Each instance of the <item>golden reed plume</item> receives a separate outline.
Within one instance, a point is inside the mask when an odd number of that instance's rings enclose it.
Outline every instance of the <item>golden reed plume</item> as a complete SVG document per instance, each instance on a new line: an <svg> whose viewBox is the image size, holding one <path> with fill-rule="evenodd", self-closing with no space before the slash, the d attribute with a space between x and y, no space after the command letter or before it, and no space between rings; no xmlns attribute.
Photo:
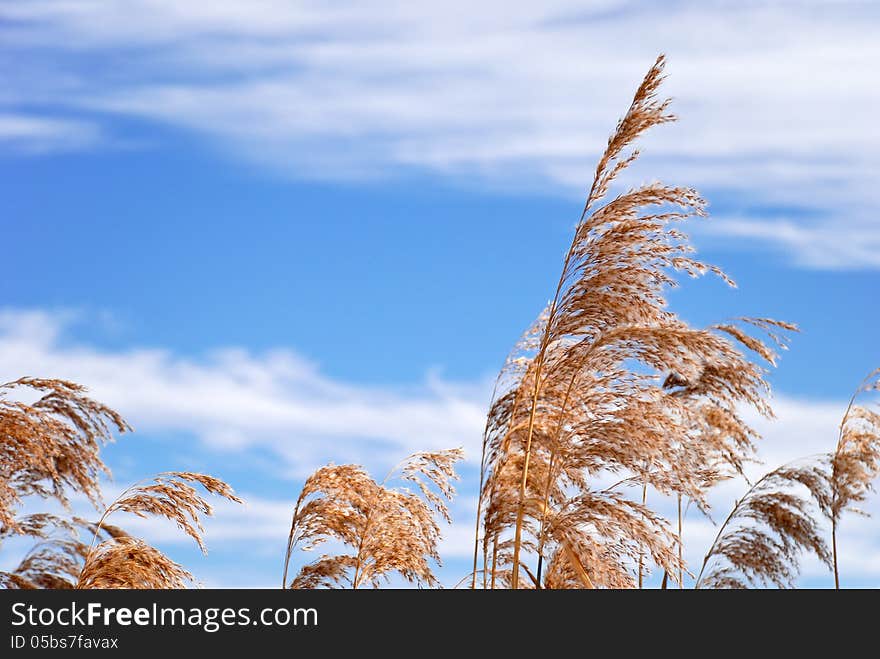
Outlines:
<svg viewBox="0 0 880 659"><path fill-rule="evenodd" d="M53 499L68 510L71 495L82 494L98 509L102 508L100 478L110 473L100 456L100 447L113 439L112 431L125 432L131 429L118 413L86 396L84 386L64 380L25 378L0 385L0 543L13 536L33 537L35 544L12 572L0 572L0 584L7 588L35 589L40 588L181 588L193 580L191 574L156 549L105 521L114 512L129 512L141 517L162 516L174 522L205 551L200 515L210 515L213 509L191 484L197 484L209 492L240 503L227 484L208 475L186 472L167 472L148 484L132 486L106 508L97 524L74 516L69 520L46 512L19 516L17 510L26 498ZM11 398L31 390L40 396L30 404ZM89 545L81 540L83 532L92 537Z"/></svg>
<svg viewBox="0 0 880 659"><path fill-rule="evenodd" d="M827 475L820 461L802 460L773 470L757 481L735 505L719 530L705 557L695 588L747 588L753 585L775 585L781 588L792 588L799 573L799 559L802 553L811 552L827 565L831 566L831 557L819 526L820 512L830 505L830 492Z"/></svg>
<svg viewBox="0 0 880 659"><path fill-rule="evenodd" d="M126 532L116 527L107 525L99 530L96 524L77 517L68 520L54 515L39 513L19 519L19 534L32 537L38 540L12 572L0 572L0 584L7 588L24 589L74 589L77 584L90 546L82 540L82 536L93 537L95 533L107 539L127 536Z"/></svg>
<svg viewBox="0 0 880 659"><path fill-rule="evenodd" d="M859 396L865 392L880 391L880 369L875 369L864 379L851 398L840 425L838 443L830 458L830 482L832 495L828 513L832 526L832 560L835 588L840 589L838 557L837 529L843 512L848 509L859 511L851 506L863 501L872 489L872 482L880 472L880 414L867 406L855 404Z"/></svg>
<svg viewBox="0 0 880 659"><path fill-rule="evenodd" d="M325 466L307 479L295 506L284 563L282 585L286 588L350 587L354 589L367 584L377 587L394 572L410 583L426 586L439 585L431 569L431 561L440 563L437 545L441 536L435 513L451 522L445 501L453 499L454 491L451 482L457 479L453 466L464 456L461 449L415 453L391 470L382 483L377 483L358 465ZM288 584L288 568L295 548L311 551L329 540L350 548L351 553L326 555L302 567L296 577ZM393 476L417 485L418 495L405 488L392 488L387 485Z"/></svg>
<svg viewBox="0 0 880 659"><path fill-rule="evenodd" d="M243 503L225 482L208 475L189 472L167 472L159 475L147 484L137 484L127 489L108 506L96 525L94 536L77 583L77 588L173 589L186 587L193 579L192 575L157 549L140 539L125 535L115 535L95 546L100 531L104 529L106 520L110 515L119 512L130 513L142 518L152 516L163 517L173 522L197 543L203 553L208 553L203 538L204 530L200 517L213 515L213 508L192 484L199 485L209 493L237 503Z"/></svg>
<svg viewBox="0 0 880 659"><path fill-rule="evenodd" d="M551 302L509 357L497 383L484 434L472 587L481 573L484 587L628 586L636 583L632 566L647 558L677 579L683 570L679 539L664 519L615 491L594 489L595 479L608 474L707 506L708 467L723 462L735 470L752 453L754 433L736 412L743 403L770 417L764 370L744 355L743 348L772 363L776 355L765 342L748 334L740 325L775 336L778 330L793 330L795 326L767 319L748 319L704 329L692 328L668 309L663 290L676 285L675 272L697 277L711 271L733 284L719 269L691 258L693 249L678 225L687 218L705 215L704 203L695 190L653 182L631 189L603 202L616 178L638 158L638 151L624 152L646 129L672 121L667 100L657 100L664 63L662 55L649 71L601 157ZM482 526L483 567L477 564ZM545 580L544 560L551 564Z"/></svg>
<svg viewBox="0 0 880 659"><path fill-rule="evenodd" d="M723 588L744 588L750 585L776 585L780 587L792 587L799 572L799 559L804 552L812 552L833 571L835 588L840 589L837 530L843 512L848 509L865 515L852 505L864 501L880 471L880 414L866 406L854 404L862 393L880 390L880 368L867 375L853 394L840 424L838 442L833 452L805 458L770 472L757 482L735 505L706 555L696 587ZM818 522L824 515L831 523L832 550L828 550Z"/></svg>
<svg viewBox="0 0 880 659"><path fill-rule="evenodd" d="M24 497L33 496L56 500L67 507L69 491L83 494L96 506L100 505L100 476L110 474L100 456L101 446L113 440L112 428L121 433L131 429L118 413L87 397L83 386L64 380L23 378L0 385L0 504L0 528L17 533L16 510ZM37 401L30 404L10 399L9 394L23 394L29 390L41 395Z"/></svg>

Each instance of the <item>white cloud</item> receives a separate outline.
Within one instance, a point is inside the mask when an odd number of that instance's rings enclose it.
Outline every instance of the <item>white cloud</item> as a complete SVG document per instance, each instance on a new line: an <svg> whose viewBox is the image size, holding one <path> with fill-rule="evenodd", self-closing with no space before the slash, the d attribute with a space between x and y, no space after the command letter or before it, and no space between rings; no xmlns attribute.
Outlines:
<svg viewBox="0 0 880 659"><path fill-rule="evenodd" d="M206 447L224 451L243 451L254 447L267 450L293 473L300 474L313 470L315 462L329 459L391 463L416 450L478 444L489 392L483 385L460 386L431 379L408 390L351 385L330 379L293 352L284 349L258 356L240 348L221 351L200 359L182 357L160 349L104 351L89 346L70 344L64 331L71 315L0 311L0 379L7 381L27 374L69 379L88 384L92 396L118 410L137 430L146 433L178 432L194 436ZM479 460L470 450L469 460Z"/></svg>
<svg viewBox="0 0 880 659"><path fill-rule="evenodd" d="M99 141L100 132L97 126L87 122L19 114L0 113L0 148L28 153L39 153L65 151L90 147Z"/></svg>
<svg viewBox="0 0 880 659"><path fill-rule="evenodd" d="M817 221L771 218L735 218L721 217L699 227L697 231L709 238L738 239L756 244L773 246L789 254L796 263L807 267L834 270L860 268L880 268L880 232L875 221L859 221L856 217L845 221L841 218L821 218Z"/></svg>
<svg viewBox="0 0 880 659"><path fill-rule="evenodd" d="M880 164L880 136L873 126L880 95L873 67L880 53L876 32L880 10L869 3L784 2L780 3L722 2L633 3L622 0L502 3L308 2L186 2L127 0L110 4L96 0L30 0L0 7L3 42L33 57L35 75L12 74L3 98L7 104L49 103L73 109L141 117L196 131L247 157L309 177L379 176L413 168L517 187L529 182L580 194L606 136L653 57L662 50L670 55L669 89L683 124L660 130L647 141L650 158L636 175L658 175L746 201L749 208L768 203L809 210L810 222L793 211L789 227L751 213L748 227L724 225L726 235L768 241L792 253L799 264L811 267L879 267L863 243L880 241L871 211ZM89 69L88 57L113 58L112 75ZM820 252L812 242L833 229L833 249Z"/></svg>

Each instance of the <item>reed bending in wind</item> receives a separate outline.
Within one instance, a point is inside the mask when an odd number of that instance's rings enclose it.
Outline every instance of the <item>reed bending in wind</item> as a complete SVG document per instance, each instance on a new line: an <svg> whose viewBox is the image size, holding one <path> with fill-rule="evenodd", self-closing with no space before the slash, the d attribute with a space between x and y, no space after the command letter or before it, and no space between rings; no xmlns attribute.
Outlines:
<svg viewBox="0 0 880 659"><path fill-rule="evenodd" d="M744 589L749 587L774 585L780 588L792 588L800 570L800 556L811 552L825 565L831 566L831 557L820 527L821 512L827 511L831 501L829 484L822 460L802 459L775 469L761 477L734 506L726 519L721 525L713 542L706 554L694 588L721 588Z"/></svg>
<svg viewBox="0 0 880 659"><path fill-rule="evenodd" d="M0 586L10 589L74 589L77 585L87 556L90 550L89 540L97 531L99 540L124 537L128 534L121 529L106 524L100 529L93 523L78 517L67 519L54 515L39 513L27 517L27 527L19 533L35 539L35 543L27 552L15 568L7 572L0 572Z"/></svg>
<svg viewBox="0 0 880 659"><path fill-rule="evenodd" d="M664 295L682 273L696 278L710 272L735 285L719 268L697 261L681 223L705 215L705 204L694 189L651 182L611 196L612 185L639 157L631 147L647 129L675 120L659 96L664 62L662 55L649 70L600 158L552 299L511 351L497 379L483 435L471 588L639 588L652 564L681 586L687 573L681 541L683 514L690 504L708 513L708 492L721 481L744 474L744 465L755 456L757 434L740 415L749 409L771 418L765 368L774 365L795 325L766 318L739 318L702 328L691 327L669 309ZM185 588L195 579L186 569L146 542L106 522L120 512L169 519L205 550L201 518L213 511L200 490L240 503L227 483L204 474L171 471L128 489L103 509L99 479L109 473L99 454L102 446L130 428L118 413L87 397L82 386L62 380L23 378L0 386L0 543L14 536L31 537L36 543L12 571L0 572L0 585L9 588ZM295 505L284 559L282 585L287 588L380 586L395 575L416 586L439 587L432 566L439 563L440 517L447 521L461 449L413 453L378 483L360 465L325 466L307 479ZM865 392L880 390L880 370L875 370L859 386L841 420L836 450L773 469L749 487L719 528L696 577L696 587L793 586L803 553L812 553L829 566L839 587L838 528L844 511L865 500L880 469L880 414L856 401ZM103 514L97 522L45 513L19 514L26 500L54 500L67 509L74 493L86 497ZM676 526L649 507L649 492L678 501ZM288 578L293 552L323 546L331 548ZM830 520L830 551L820 519ZM37 393L35 403L21 402L22 392Z"/></svg>
<svg viewBox="0 0 880 659"><path fill-rule="evenodd" d="M880 413L864 405L856 405L859 396L863 393L880 390L880 369L876 369L865 378L852 396L840 424L838 442L830 458L830 482L832 495L828 513L831 521L832 535L832 562L835 588L840 589L837 531L842 514L846 510L866 514L851 506L864 501L872 488L872 482L880 473Z"/></svg>
<svg viewBox="0 0 880 659"><path fill-rule="evenodd" d="M648 128L673 121L666 100L657 100L665 60L661 55L648 73L602 154L551 302L532 331L515 349L501 378L488 417L484 438L478 517L482 520L482 569L475 559L472 587L481 573L484 587L633 586L633 565L645 557L674 577L683 571L678 539L666 520L614 489L597 489L594 482L603 473L650 487L665 495L680 495L706 507L707 423L728 438L712 456L737 466L751 451L753 433L737 414L738 405L747 404L770 417L764 370L744 355L743 347L772 363L773 354L766 344L732 323L705 329L693 329L667 308L663 290L676 285L675 272L697 277L711 271L733 284L718 268L694 260L688 238L677 225L688 218L705 215L704 202L694 189L647 183L606 200L613 181L638 158L638 151L626 151ZM795 327L768 319L744 320L762 332ZM674 387L662 386L672 378Z"/></svg>
<svg viewBox="0 0 880 659"><path fill-rule="evenodd" d="M213 515L213 508L194 486L199 485L209 493L237 503L242 503L226 482L208 475L189 472L166 472L145 483L139 483L127 489L108 506L95 526L95 533L76 586L80 589L108 588L143 589L182 589L195 580L191 574L159 550L140 539L124 534L111 534L110 538L96 545L100 531L105 530L107 517L115 513L130 513L142 518L153 516L164 518L175 523L177 527L196 542L203 553L207 553L200 515Z"/></svg>
<svg viewBox="0 0 880 659"><path fill-rule="evenodd" d="M377 587L395 572L412 584L431 587L439 585L431 568L431 562L441 563L437 548L441 536L435 513L451 523L446 503L455 493L452 482L458 478L454 470L455 464L464 457L461 449L414 453L391 470L382 483L375 482L359 465L331 465L320 468L306 480L295 506L284 561L282 581L283 588L304 589L347 586L356 589L365 585ZM350 552L324 556L302 566L296 577L288 583L288 569L295 549L311 551L329 541L348 547ZM394 478L414 484L418 490L417 494L404 487L392 488L388 484Z"/></svg>
<svg viewBox="0 0 880 659"><path fill-rule="evenodd" d="M114 440L113 431L122 433L132 430L117 412L87 396L85 386L65 380L27 377L0 385L0 545L13 537L33 538L34 544L14 569L0 573L0 584L9 589L74 588L89 546L80 538L96 533L94 525L83 519L40 512L22 515L19 511L26 500L39 499L53 501L69 511L71 497L77 494L85 496L97 509L101 504L100 478L110 474L100 455L101 447ZM35 402L24 401L35 396Z"/></svg>
<svg viewBox="0 0 880 659"><path fill-rule="evenodd" d="M33 538L35 543L13 570L0 573L0 586L19 589L124 588L183 588L193 581L192 575L157 549L105 521L111 513L126 512L141 516L161 516L173 521L205 551L200 515L211 515L211 507L192 485L198 484L210 493L241 503L226 483L208 475L186 472L167 472L149 483L130 487L105 509L98 523L46 513L18 515L18 508L29 498L56 500L68 511L72 494L84 495L97 510L103 508L99 478L110 474L100 455L101 446L113 440L113 429L121 433L132 430L118 413L86 396L83 385L56 379L24 378L0 385L0 543L16 535ZM38 399L31 404L20 400L28 391L37 393Z"/></svg>
<svg viewBox="0 0 880 659"><path fill-rule="evenodd" d="M848 510L866 514L851 505L865 500L872 488L872 482L880 473L880 414L866 406L855 404L860 394L880 390L880 369L876 369L864 379L851 398L840 424L838 441L834 451L800 459L765 474L735 504L705 556L695 588L742 588L771 585L786 588L793 587L800 572L800 557L806 553L812 553L833 572L835 589L840 587L837 530L843 511ZM830 522L832 547L829 551L820 521L825 516Z"/></svg>
<svg viewBox="0 0 880 659"><path fill-rule="evenodd" d="M110 473L100 457L100 448L113 440L113 430L122 433L132 430L118 413L85 395L85 387L65 380L34 378L22 378L0 385L0 530L0 535L22 533L35 528L28 520L15 517L23 498L33 496L43 499L53 499L68 508L70 493L82 493L94 505L100 505L100 477ZM40 396L34 403L26 403L21 400L30 391Z"/></svg>

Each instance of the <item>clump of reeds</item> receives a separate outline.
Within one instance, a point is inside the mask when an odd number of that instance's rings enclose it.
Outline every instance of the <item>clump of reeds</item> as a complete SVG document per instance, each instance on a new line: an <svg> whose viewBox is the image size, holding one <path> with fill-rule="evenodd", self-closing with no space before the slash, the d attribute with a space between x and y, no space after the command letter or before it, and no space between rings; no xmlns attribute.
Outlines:
<svg viewBox="0 0 880 659"><path fill-rule="evenodd" d="M464 456L460 449L414 453L389 472L384 481L377 483L358 465L325 466L307 479L297 501L293 515L284 563L282 586L286 588L350 587L355 589L366 584L376 587L396 572L410 583L426 586L438 586L430 562L440 563L437 546L441 536L435 513L450 522L446 502L455 495L451 482L457 479L453 466ZM312 550L329 541L336 541L351 552L324 556L302 567L295 578L288 582L288 568L294 549ZM404 487L392 488L388 483L393 477L416 484L418 494Z"/></svg>
<svg viewBox="0 0 880 659"><path fill-rule="evenodd" d="M663 589L670 580L682 585L686 571L681 542L683 511L690 504L707 513L709 491L723 480L744 474L744 465L754 457L758 435L740 416L745 407L771 418L765 367L774 364L795 325L766 318L741 318L704 328L693 328L669 309L664 295L682 274L697 277L711 272L734 285L720 269L697 260L681 223L705 215L705 203L694 189L650 182L611 196L612 187L639 156L631 147L649 128L673 121L668 100L658 99L665 64L662 55L650 69L600 157L551 302L513 348L496 382L483 436L471 588L640 588L652 564L664 571ZM38 541L13 571L0 573L0 585L9 588L186 588L194 576L159 550L106 522L115 513L165 517L205 550L201 517L213 511L196 487L240 503L226 482L199 473L169 472L123 491L96 523L41 513L21 516L17 513L25 497L55 499L67 508L71 494L80 493L101 509L100 477L109 473L100 456L101 446L129 428L119 414L87 397L82 386L62 380L24 378L0 385L0 541L19 534ZM448 521L459 449L412 454L378 483L360 465L324 466L306 480L293 512L282 577L283 588L380 586L395 574L418 586L439 586L432 567L439 563L440 517ZM880 370L875 370L857 388L842 419L835 451L771 470L749 488L722 523L696 578L696 588L791 587L798 576L800 556L810 552L831 568L839 588L837 531L843 512L864 501L880 469L880 413L855 401L865 392L880 390ZM677 529L649 507L649 490L678 500ZM342 549L301 566L295 577L287 579L294 550L312 551L325 543ZM39 392L38 401L28 404L13 398L22 391ZM831 551L820 525L823 515L831 522ZM628 488L640 488L640 497L627 495Z"/></svg>
<svg viewBox="0 0 880 659"><path fill-rule="evenodd" d="M110 474L100 455L102 446L113 440L113 431L126 432L131 428L117 412L87 396L85 387L65 380L26 377L0 385L0 543L13 536L31 537L36 542L14 570L0 574L0 583L9 588L71 588L75 586L88 546L81 541L81 533L95 533L94 525L77 517L68 519L45 512L20 516L18 510L23 501L30 497L55 500L68 510L71 495L82 494L96 507L101 506L100 477ZM34 392L38 397L35 402L28 403L21 400Z"/></svg>
<svg viewBox="0 0 880 659"><path fill-rule="evenodd" d="M514 350L499 378L484 433L479 516L482 523L483 567L477 565L479 538L475 538L473 587L481 573L484 587L618 586L635 584L645 557L676 579L683 571L679 539L663 518L619 493L594 487L597 479L607 474L706 506L707 464L725 460L735 471L752 452L754 434L736 411L745 403L770 416L764 370L744 354L744 349L771 363L776 356L767 344L732 323L704 329L691 327L667 308L663 290L676 285L675 272L697 277L711 271L732 285L721 270L692 258L689 241L679 226L684 219L705 215L703 199L692 188L646 183L604 202L615 179L637 159L638 151L625 152L648 128L672 121L667 100L657 100L664 62L662 55L649 71L601 156L552 300L533 328ZM742 319L746 325L771 335L794 326L767 319Z"/></svg>
<svg viewBox="0 0 880 659"><path fill-rule="evenodd" d="M737 501L706 555L696 583L696 588L744 588L754 585L793 586L800 570L799 559L805 553L813 553L833 571L835 587L840 588L837 544L837 530L843 511L848 510L866 514L851 505L864 501L880 471L880 414L865 406L854 404L862 393L880 390L880 368L868 374L853 394L840 424L838 441L834 451L798 460L768 473L755 483L741 499ZM824 516L830 521L832 548L829 552L820 523Z"/></svg>
<svg viewBox="0 0 880 659"><path fill-rule="evenodd" d="M124 432L131 429L118 413L86 396L84 387L72 382L54 379L23 378L0 385L0 527L14 533L26 531L16 519L16 510L24 497L32 496L55 499L67 507L71 491L83 494L96 506L100 505L100 476L110 474L100 456L101 446L113 440L112 431ZM9 398L12 393L25 393L28 389L41 394L37 401L29 404Z"/></svg>
<svg viewBox="0 0 880 659"><path fill-rule="evenodd" d="M96 525L92 544L85 556L76 588L88 588L169 589L184 588L193 580L191 574L160 551L140 539L125 535L114 535L99 544L95 544L110 515L119 512L130 513L142 518L153 516L163 517L173 522L197 543L203 553L208 553L203 538L204 531L200 515L212 516L213 509L207 500L199 494L193 484L199 485L209 493L238 503L242 502L224 481L204 474L188 472L165 472L146 484L137 484L127 489L108 506Z"/></svg>
<svg viewBox="0 0 880 659"><path fill-rule="evenodd" d="M103 538L121 537L127 535L120 528L107 525L100 529L94 524L76 516L69 520L53 515L40 513L20 518L18 522L18 534L35 538L36 542L23 558L15 569L10 572L0 572L0 584L7 588L24 589L71 589L76 587L89 549L88 541L96 533Z"/></svg>
<svg viewBox="0 0 880 659"><path fill-rule="evenodd" d="M99 453L102 446L113 439L113 430L124 432L131 429L118 413L86 396L84 387L68 380L23 378L0 386L0 543L12 536L32 537L36 542L14 570L0 573L0 584L8 588L182 588L193 579L187 571L150 545L107 523L107 517L116 512L127 512L143 517L154 515L172 520L205 551L200 515L210 515L213 509L191 484L201 485L208 492L240 503L227 484L208 475L186 472L167 472L149 484L132 486L106 508L98 523L44 513L19 516L16 512L25 498L33 497L56 500L68 509L71 495L82 494L98 509L103 508L99 478L110 474ZM31 404L10 397L30 390L41 395ZM91 537L91 543L83 542L84 533Z"/></svg>

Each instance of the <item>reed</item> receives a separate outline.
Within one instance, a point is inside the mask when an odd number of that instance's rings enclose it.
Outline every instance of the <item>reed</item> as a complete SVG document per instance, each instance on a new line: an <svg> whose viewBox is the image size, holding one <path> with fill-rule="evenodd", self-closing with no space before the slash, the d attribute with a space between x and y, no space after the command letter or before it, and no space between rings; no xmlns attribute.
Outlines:
<svg viewBox="0 0 880 659"><path fill-rule="evenodd" d="M167 472L150 482L132 486L104 509L101 493L101 478L111 474L100 456L101 447L114 439L113 432L123 433L132 430L119 413L88 397L84 386L59 379L23 378L0 385L0 543L16 535L33 538L35 543L13 570L0 573L0 584L7 588L33 589L110 588L181 588L192 582L192 575L157 549L106 521L112 513L127 512L141 517L158 516L172 520L205 551L200 516L213 514L210 504L199 495L194 485L227 499L241 503L225 482L207 475L188 472ZM46 513L19 515L19 508L26 499L55 500L68 512L73 494L84 495L96 509L104 511L98 522ZM29 393L38 395L35 402L27 403L20 400Z"/></svg>
<svg viewBox="0 0 880 659"><path fill-rule="evenodd" d="M118 413L85 395L85 387L65 380L33 378L20 379L0 385L0 507L0 528L13 532L26 531L16 519L16 512L23 499L31 496L46 499L54 499L67 508L71 492L83 494L96 506L101 506L100 478L110 473L100 456L101 446L113 440L113 430L122 433L132 430ZM36 402L28 403L18 400L29 393L38 395Z"/></svg>
<svg viewBox="0 0 880 659"><path fill-rule="evenodd" d="M771 417L765 371L747 353L772 364L777 354L770 345L795 326L768 319L742 319L704 329L691 327L668 309L664 290L677 285L680 273L695 277L711 272L734 284L719 268L696 261L681 222L705 215L705 204L695 190L653 182L622 192L607 201L614 180L637 160L638 151L626 151L647 129L673 121L668 100L657 99L664 63L662 55L648 72L602 154L550 304L507 360L512 367L503 372L487 417L479 512L482 522L483 568L491 584L544 588L543 564L548 563L548 585L635 586L647 572L649 560L677 580L684 571L677 535L665 519L619 493L597 490L593 483L606 474L632 479L664 496L681 496L704 507L714 465L727 460L736 471L752 452L755 435L737 412L745 404ZM753 336L762 332L770 341Z"/></svg>
<svg viewBox="0 0 880 659"><path fill-rule="evenodd" d="M830 481L832 496L828 512L831 521L832 535L832 560L835 588L840 589L837 531L842 514L848 509L861 514L866 514L852 506L864 501L868 493L873 490L872 483L880 471L880 414L866 405L856 405L859 396L872 391L880 391L880 369L875 369L863 380L852 396L840 424L837 445L830 458Z"/></svg>
<svg viewBox="0 0 880 659"><path fill-rule="evenodd" d="M96 545L100 532L106 528L106 520L114 513L130 513L142 518L153 516L162 517L175 523L179 529L195 541L203 553L207 553L201 517L213 515L213 508L193 485L198 485L209 493L237 503L242 503L226 482L208 475L190 472L166 472L145 483L140 483L128 488L108 506L95 526L92 542L85 556L76 587L80 589L98 588L153 589L183 589L194 580L190 573L159 550L140 539L126 535L114 535Z"/></svg>
<svg viewBox="0 0 880 659"><path fill-rule="evenodd" d="M306 589L324 587L350 587L354 589L367 585L378 587L396 573L410 583L431 587L439 585L431 567L432 562L441 564L437 546L441 536L435 514L451 523L446 503L454 497L453 481L458 479L453 466L464 456L460 448L440 451L415 453L393 468L380 484L358 465L327 466L319 469L307 479L295 505L283 566L282 584L283 588ZM348 553L326 554L302 567L294 578L288 583L289 564L295 550L311 551L328 542L334 542L350 549ZM415 491L408 487L390 487L392 479L414 485Z"/></svg>
<svg viewBox="0 0 880 659"><path fill-rule="evenodd" d="M764 475L736 503L721 526L704 559L694 588L743 588L772 585L782 588L792 588L799 573L799 559L804 552L811 552L830 568L831 558L820 527L821 512L830 506L831 496L823 455L813 459L805 459L782 466Z"/></svg>

